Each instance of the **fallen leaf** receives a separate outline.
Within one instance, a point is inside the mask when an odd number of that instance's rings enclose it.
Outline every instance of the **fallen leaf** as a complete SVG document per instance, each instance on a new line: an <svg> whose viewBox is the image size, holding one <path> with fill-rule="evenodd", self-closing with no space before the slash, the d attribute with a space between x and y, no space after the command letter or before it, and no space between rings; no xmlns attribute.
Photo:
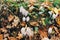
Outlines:
<svg viewBox="0 0 60 40"><path fill-rule="evenodd" d="M3 36L4 35L0 34L0 40L3 40Z"/></svg>
<svg viewBox="0 0 60 40"><path fill-rule="evenodd" d="M30 25L35 26L39 26L38 22L30 22Z"/></svg>
<svg viewBox="0 0 60 40"><path fill-rule="evenodd" d="M9 37L9 40L17 40L17 39L13 37Z"/></svg>
<svg viewBox="0 0 60 40"><path fill-rule="evenodd" d="M10 23L13 19L15 17L10 14L8 18L8 20Z"/></svg>

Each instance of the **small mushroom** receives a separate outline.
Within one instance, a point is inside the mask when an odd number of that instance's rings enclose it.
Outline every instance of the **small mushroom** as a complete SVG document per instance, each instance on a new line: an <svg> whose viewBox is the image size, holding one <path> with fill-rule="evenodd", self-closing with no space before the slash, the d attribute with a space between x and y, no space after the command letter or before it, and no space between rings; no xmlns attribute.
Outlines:
<svg viewBox="0 0 60 40"><path fill-rule="evenodd" d="M22 19L24 22L26 20L24 16Z"/></svg>
<svg viewBox="0 0 60 40"><path fill-rule="evenodd" d="M20 12L25 16L27 16L29 12L27 10L26 11L22 5L20 8Z"/></svg>
<svg viewBox="0 0 60 40"><path fill-rule="evenodd" d="M51 34L53 30L54 27L55 26L51 25L48 30L48 33Z"/></svg>
<svg viewBox="0 0 60 40"><path fill-rule="evenodd" d="M29 15L26 19L27 23L30 19L30 18Z"/></svg>
<svg viewBox="0 0 60 40"><path fill-rule="evenodd" d="M53 33L52 32L52 28L49 28L48 31L49 34Z"/></svg>

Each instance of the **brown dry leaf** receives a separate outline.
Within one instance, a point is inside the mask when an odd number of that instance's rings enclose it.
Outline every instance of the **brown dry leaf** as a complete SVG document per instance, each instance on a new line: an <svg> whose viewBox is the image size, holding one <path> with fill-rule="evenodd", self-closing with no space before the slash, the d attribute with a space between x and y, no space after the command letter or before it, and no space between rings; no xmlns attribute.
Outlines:
<svg viewBox="0 0 60 40"><path fill-rule="evenodd" d="M14 27L15 25L15 28L18 24L19 23L12 22L12 27Z"/></svg>
<svg viewBox="0 0 60 40"><path fill-rule="evenodd" d="M20 24L21 26L25 26L26 24L26 22L21 22Z"/></svg>
<svg viewBox="0 0 60 40"><path fill-rule="evenodd" d="M57 15L58 13L58 9L57 8L53 8L53 10Z"/></svg>
<svg viewBox="0 0 60 40"><path fill-rule="evenodd" d="M56 19L57 24L60 25L60 17L59 15Z"/></svg>
<svg viewBox="0 0 60 40"><path fill-rule="evenodd" d="M52 6L52 3L50 2L46 2L46 5L48 5Z"/></svg>
<svg viewBox="0 0 60 40"><path fill-rule="evenodd" d="M7 33L7 30L5 28L1 28L1 31L5 33Z"/></svg>
<svg viewBox="0 0 60 40"><path fill-rule="evenodd" d="M30 25L35 26L39 26L38 22L30 22Z"/></svg>
<svg viewBox="0 0 60 40"><path fill-rule="evenodd" d="M58 9L58 13L60 14L60 9Z"/></svg>
<svg viewBox="0 0 60 40"><path fill-rule="evenodd" d="M17 40L17 39L13 37L9 37L9 40Z"/></svg>
<svg viewBox="0 0 60 40"><path fill-rule="evenodd" d="M60 37L52 36L50 40L60 40L59 38Z"/></svg>
<svg viewBox="0 0 60 40"><path fill-rule="evenodd" d="M60 32L58 35L59 39L60 37Z"/></svg>
<svg viewBox="0 0 60 40"><path fill-rule="evenodd" d="M52 6L52 3L51 2L49 2L49 0L46 0L44 3L41 4L44 5L45 7ZM46 5L46 6L45 5Z"/></svg>
<svg viewBox="0 0 60 40"><path fill-rule="evenodd" d="M15 17L10 14L8 18L8 20L10 23L13 19Z"/></svg>
<svg viewBox="0 0 60 40"><path fill-rule="evenodd" d="M15 16L14 15L14 19L12 23L13 24L11 25L16 27L20 21L19 17Z"/></svg>
<svg viewBox="0 0 60 40"><path fill-rule="evenodd" d="M19 39L23 38L23 35L19 33L17 37L15 37Z"/></svg>
<svg viewBox="0 0 60 40"><path fill-rule="evenodd" d="M6 28L11 28L12 26L11 25L7 25Z"/></svg>
<svg viewBox="0 0 60 40"><path fill-rule="evenodd" d="M52 25L49 27L53 29L53 28L56 26Z"/></svg>
<svg viewBox="0 0 60 40"><path fill-rule="evenodd" d="M4 38L9 36L8 32L7 34L4 34Z"/></svg>
<svg viewBox="0 0 60 40"><path fill-rule="evenodd" d="M30 0L28 1L32 4L30 5L35 5L33 4L37 1L35 0Z"/></svg>
<svg viewBox="0 0 60 40"><path fill-rule="evenodd" d="M3 36L4 35L0 34L0 40L3 40Z"/></svg>
<svg viewBox="0 0 60 40"><path fill-rule="evenodd" d="M39 30L39 35L40 33L41 38L47 37L48 36L46 31L44 30Z"/></svg>

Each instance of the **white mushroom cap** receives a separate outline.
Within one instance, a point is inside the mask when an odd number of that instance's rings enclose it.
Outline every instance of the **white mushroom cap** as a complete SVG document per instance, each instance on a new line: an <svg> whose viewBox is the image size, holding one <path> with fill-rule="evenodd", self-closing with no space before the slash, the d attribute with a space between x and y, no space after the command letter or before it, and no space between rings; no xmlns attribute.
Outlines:
<svg viewBox="0 0 60 40"><path fill-rule="evenodd" d="M29 27L28 26L26 32L28 36L33 36L33 30Z"/></svg>
<svg viewBox="0 0 60 40"><path fill-rule="evenodd" d="M30 19L30 18L29 15L26 19L27 23Z"/></svg>
<svg viewBox="0 0 60 40"><path fill-rule="evenodd" d="M27 16L29 12L27 10L26 11L22 5L20 8L20 13L21 11L23 15L26 16Z"/></svg>
<svg viewBox="0 0 60 40"><path fill-rule="evenodd" d="M21 32L25 37L26 33L24 26L22 29L21 27Z"/></svg>
<svg viewBox="0 0 60 40"><path fill-rule="evenodd" d="M22 19L24 22L26 18L24 17Z"/></svg>
<svg viewBox="0 0 60 40"><path fill-rule="evenodd" d="M49 28L48 31L49 34L52 33L52 28Z"/></svg>
<svg viewBox="0 0 60 40"><path fill-rule="evenodd" d="M53 14L52 18L53 16L54 20L58 15L59 14Z"/></svg>

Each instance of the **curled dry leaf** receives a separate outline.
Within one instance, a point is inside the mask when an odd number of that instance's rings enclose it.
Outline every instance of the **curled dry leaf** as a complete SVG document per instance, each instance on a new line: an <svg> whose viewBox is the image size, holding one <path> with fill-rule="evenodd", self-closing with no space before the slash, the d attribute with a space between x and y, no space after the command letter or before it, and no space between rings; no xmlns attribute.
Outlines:
<svg viewBox="0 0 60 40"><path fill-rule="evenodd" d="M16 38L20 39L24 37L23 36L21 33L18 33L18 36Z"/></svg>
<svg viewBox="0 0 60 40"><path fill-rule="evenodd" d="M58 9L57 8L53 8L53 10L57 15L58 13Z"/></svg>
<svg viewBox="0 0 60 40"><path fill-rule="evenodd" d="M30 22L30 25L35 26L39 26L38 22Z"/></svg>
<svg viewBox="0 0 60 40"><path fill-rule="evenodd" d="M14 16L10 14L8 17L8 21L11 22L13 20Z"/></svg>
<svg viewBox="0 0 60 40"><path fill-rule="evenodd" d="M30 7L29 8L29 12L33 12L31 11L35 8L32 6Z"/></svg>
<svg viewBox="0 0 60 40"><path fill-rule="evenodd" d="M26 22L21 22L20 24L21 26L25 26L26 24Z"/></svg>
<svg viewBox="0 0 60 40"><path fill-rule="evenodd" d="M50 40L60 40L59 37L52 36Z"/></svg>
<svg viewBox="0 0 60 40"><path fill-rule="evenodd" d="M60 32L58 35L60 39Z"/></svg>
<svg viewBox="0 0 60 40"><path fill-rule="evenodd" d="M56 8L52 8L53 13L52 16L54 20L58 15L59 13L58 14L58 9Z"/></svg>
<svg viewBox="0 0 60 40"><path fill-rule="evenodd" d="M12 26L11 25L7 25L6 28L11 28Z"/></svg>
<svg viewBox="0 0 60 40"><path fill-rule="evenodd" d="M12 26L15 26L16 27L20 21L20 20L16 15L13 22L12 21Z"/></svg>
<svg viewBox="0 0 60 40"><path fill-rule="evenodd" d="M16 26L14 27L16 27L18 23L12 22L12 27Z"/></svg>
<svg viewBox="0 0 60 40"><path fill-rule="evenodd" d="M20 22L20 21L19 17L15 16L14 21L16 23Z"/></svg>
<svg viewBox="0 0 60 40"><path fill-rule="evenodd" d="M47 32L44 30L40 30L39 28L39 33L42 39L43 38L46 37L44 38L48 37Z"/></svg>
<svg viewBox="0 0 60 40"><path fill-rule="evenodd" d="M35 5L33 4L37 1L35 0L29 0L29 3L31 3L31 5Z"/></svg>
<svg viewBox="0 0 60 40"><path fill-rule="evenodd" d="M58 9L58 13L60 14L60 9Z"/></svg>
<svg viewBox="0 0 60 40"><path fill-rule="evenodd" d="M9 37L9 40L17 40L17 39L13 37Z"/></svg>
<svg viewBox="0 0 60 40"><path fill-rule="evenodd" d="M56 21L59 26L60 24L60 14L58 17L57 15Z"/></svg>
<svg viewBox="0 0 60 40"><path fill-rule="evenodd" d="M47 0L40 5L42 5L46 7L51 6L53 5L51 4L53 3L49 2L49 0Z"/></svg>
<svg viewBox="0 0 60 40"><path fill-rule="evenodd" d="M4 34L4 38L9 36L9 34Z"/></svg>
<svg viewBox="0 0 60 40"><path fill-rule="evenodd" d="M3 40L3 36L4 35L0 34L0 40Z"/></svg>
<svg viewBox="0 0 60 40"><path fill-rule="evenodd" d="M5 28L1 28L1 31L5 33L7 33L7 30Z"/></svg>

